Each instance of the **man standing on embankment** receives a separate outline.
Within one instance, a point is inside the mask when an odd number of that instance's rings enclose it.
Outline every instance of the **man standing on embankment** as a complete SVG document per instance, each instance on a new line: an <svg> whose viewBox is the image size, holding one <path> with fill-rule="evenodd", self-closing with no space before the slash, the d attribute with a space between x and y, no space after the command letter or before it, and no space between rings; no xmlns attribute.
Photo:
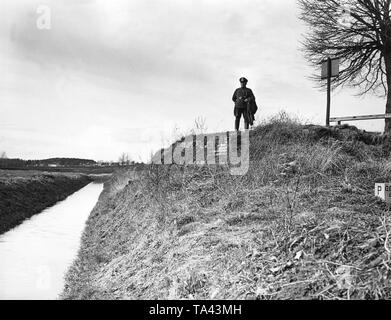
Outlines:
<svg viewBox="0 0 391 320"><path fill-rule="evenodd" d="M234 101L235 105L234 111L235 121L235 130L239 131L241 117L243 116L245 125L245 129L248 130L250 125L253 125L254 120L254 116L258 108L256 104L255 97L251 89L247 87L248 80L245 77L240 78L241 87L235 90L232 100Z"/></svg>

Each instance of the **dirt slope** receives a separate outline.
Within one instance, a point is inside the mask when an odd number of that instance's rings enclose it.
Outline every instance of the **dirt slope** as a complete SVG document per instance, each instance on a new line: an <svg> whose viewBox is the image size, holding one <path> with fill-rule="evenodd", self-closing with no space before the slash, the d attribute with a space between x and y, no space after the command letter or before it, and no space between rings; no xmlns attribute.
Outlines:
<svg viewBox="0 0 391 320"><path fill-rule="evenodd" d="M390 262L391 246L389 239L391 228L390 207L372 195L375 181L391 181L391 163L388 156L388 137L363 132L351 127L326 128L315 126L305 126L286 118L279 118L258 127L251 134L251 165L248 174L242 177L231 177L225 168L191 168L150 166L146 169L119 173L107 184L99 202L92 213L83 237L83 243L77 259L67 275L67 284L62 296L67 299L314 299L390 298Z"/></svg>
<svg viewBox="0 0 391 320"><path fill-rule="evenodd" d="M74 174L56 174L42 173L35 171L12 171L0 170L0 234L1 234L20 224L26 219L31 217L59 201L63 200L92 181L93 180L84 175Z"/></svg>

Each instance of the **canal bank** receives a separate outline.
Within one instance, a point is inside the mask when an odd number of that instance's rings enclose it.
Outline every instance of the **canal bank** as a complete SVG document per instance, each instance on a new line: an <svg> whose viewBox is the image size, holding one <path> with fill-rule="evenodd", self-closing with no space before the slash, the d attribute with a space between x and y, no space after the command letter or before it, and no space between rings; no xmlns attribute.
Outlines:
<svg viewBox="0 0 391 320"><path fill-rule="evenodd" d="M60 202L25 221L18 226L0 236L0 294L0 299L57 299L64 286L64 277L67 270L77 255L79 249L81 236L88 216L95 205L103 188L103 183L91 183Z"/></svg>
<svg viewBox="0 0 391 320"><path fill-rule="evenodd" d="M70 195L84 187L92 181L89 176L78 174L70 174L27 172L8 172L1 169L0 182L0 235L22 223L24 220L29 218L60 201L64 200Z"/></svg>
<svg viewBox="0 0 391 320"><path fill-rule="evenodd" d="M124 173L110 181L87 222L78 256L67 274L66 283L62 297L66 299L152 299L238 300L251 299L390 299L389 237L391 228L391 218L389 206L374 196L374 181L391 181L390 159L387 145L378 143L377 136L362 132L353 127L329 128L303 125L282 118L256 128L250 134L250 161L248 173L244 176L232 176L226 168L209 166L187 167L172 165L150 165L136 177L130 178ZM110 185L117 187L110 193Z"/></svg>

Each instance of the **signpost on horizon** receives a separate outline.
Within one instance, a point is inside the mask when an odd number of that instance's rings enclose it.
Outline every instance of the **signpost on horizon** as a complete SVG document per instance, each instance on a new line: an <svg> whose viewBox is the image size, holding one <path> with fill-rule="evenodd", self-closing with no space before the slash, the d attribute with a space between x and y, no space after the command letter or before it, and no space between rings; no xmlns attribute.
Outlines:
<svg viewBox="0 0 391 320"><path fill-rule="evenodd" d="M326 120L326 126L330 126L330 117L331 97L331 80L333 77L337 77L339 74L339 69L340 59L338 58L331 59L333 58L328 57L327 60L322 63L321 79L327 79L327 99Z"/></svg>

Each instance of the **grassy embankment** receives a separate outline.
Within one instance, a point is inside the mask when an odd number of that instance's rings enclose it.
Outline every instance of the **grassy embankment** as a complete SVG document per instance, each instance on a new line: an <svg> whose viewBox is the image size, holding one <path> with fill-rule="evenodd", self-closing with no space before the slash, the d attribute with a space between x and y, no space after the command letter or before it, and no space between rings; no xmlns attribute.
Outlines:
<svg viewBox="0 0 391 320"><path fill-rule="evenodd" d="M389 138L363 132L351 127L328 128L302 125L294 121L282 118L273 120L256 128L251 134L251 165L247 176L231 177L225 168L188 168L153 166L140 172L128 172L119 174L107 183L99 201L89 218L78 257L68 273L63 298L72 299L255 299L364 299L391 298L391 220L390 207L374 196L374 182L391 181L391 163L386 145Z"/></svg>
<svg viewBox="0 0 391 320"><path fill-rule="evenodd" d="M92 181L92 179L85 175L66 173L45 173L34 171L14 171L0 170L0 234L1 234L20 224L26 219L40 212L44 209L55 204L57 202L63 200Z"/></svg>

